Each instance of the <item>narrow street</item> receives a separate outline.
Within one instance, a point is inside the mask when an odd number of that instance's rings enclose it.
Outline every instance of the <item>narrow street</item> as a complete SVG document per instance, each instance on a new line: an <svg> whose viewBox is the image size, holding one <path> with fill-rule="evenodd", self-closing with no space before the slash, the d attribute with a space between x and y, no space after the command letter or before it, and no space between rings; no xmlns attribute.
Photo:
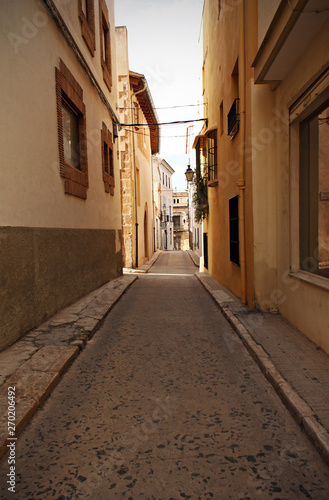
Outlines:
<svg viewBox="0 0 329 500"><path fill-rule="evenodd" d="M178 500L182 498L226 500L258 499L295 500L305 499L328 500L329 471L327 467L282 403L215 304L194 275L196 269L186 252L163 252L148 274L139 274L137 280L108 315L105 322L67 372L55 390L19 438L16 449L17 477L16 494L11 496L2 480L0 497L20 499L112 499L117 498ZM0 468L1 478L6 477L8 465L4 456Z"/></svg>

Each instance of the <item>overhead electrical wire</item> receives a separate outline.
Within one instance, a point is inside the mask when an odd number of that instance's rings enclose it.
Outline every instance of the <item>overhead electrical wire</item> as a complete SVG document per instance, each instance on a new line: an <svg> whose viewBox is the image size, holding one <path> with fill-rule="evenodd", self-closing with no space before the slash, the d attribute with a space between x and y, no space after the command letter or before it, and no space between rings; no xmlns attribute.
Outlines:
<svg viewBox="0 0 329 500"><path fill-rule="evenodd" d="M129 124L119 123L120 127L140 127L145 126L150 127L154 126L173 125L179 124L192 123L196 122L203 121L207 122L209 120L206 118L199 118L201 119L188 120L184 120L168 122L158 123L143 123L141 124L137 123Z"/></svg>
<svg viewBox="0 0 329 500"><path fill-rule="evenodd" d="M207 104L205 103L200 103L198 104L180 105L175 106L161 107L152 107L152 109L157 110L173 109L190 107L194 107L203 106ZM137 108L125 107L117 107L118 110L134 110Z"/></svg>
<svg viewBox="0 0 329 500"><path fill-rule="evenodd" d="M137 135L145 136L146 137L150 137L150 134L142 132L134 131L130 129L123 129L125 128L121 129L124 130L128 132L134 133ZM177 138L186 138L186 134L182 135L177 135L165 136L161 136L162 139Z"/></svg>

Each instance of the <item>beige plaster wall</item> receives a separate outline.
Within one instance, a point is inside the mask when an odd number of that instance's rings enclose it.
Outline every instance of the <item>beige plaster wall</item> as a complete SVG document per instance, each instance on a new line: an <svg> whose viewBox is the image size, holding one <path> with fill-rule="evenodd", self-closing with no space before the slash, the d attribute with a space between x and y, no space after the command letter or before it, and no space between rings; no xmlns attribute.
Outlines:
<svg viewBox="0 0 329 500"><path fill-rule="evenodd" d="M276 296L272 292L276 288L277 276L277 211L276 172L277 161L276 152L278 137L283 125L276 111L274 95L268 85L256 86L251 82L251 129L247 136L245 154L247 171L252 169L252 189L253 203L254 261L255 305L262 310L267 311L277 308Z"/></svg>
<svg viewBox="0 0 329 500"><path fill-rule="evenodd" d="M60 309L122 273L120 175L117 154L117 140L114 146L114 173L116 185L113 196L105 192L102 171L101 127L103 121L112 131L112 118L97 92L41 0L15 0L1 4L0 37L2 65L3 70L0 85L0 106L2 114L0 134L1 163L0 174L1 195L0 200L0 254L1 275L4 283L0 295L0 349L5 347ZM60 175L55 74L61 58L83 90L83 98L86 108L86 119L89 185L86 201L64 193L64 180ZM103 79L100 61L98 2L95 2L96 53L92 57L81 35L77 1L63 2L58 0L56 4L101 89L115 111L117 100L115 50L115 40L112 32L112 93L108 90ZM111 26L114 26L114 2L109 0L108 5Z"/></svg>
<svg viewBox="0 0 329 500"><path fill-rule="evenodd" d="M280 312L301 331L329 353L329 284L327 279L322 279L323 287L315 285L311 274L309 281L301 280L288 275L290 270L297 271L299 267L299 206L298 171L299 167L298 148L298 126L289 127L289 108L307 87L311 85L315 78L328 64L329 29L328 21L313 40L308 48L292 70L276 91L275 107L282 116L284 125L277 141L277 165L276 172L277 194L278 269L278 281L277 292L280 296L279 305Z"/></svg>
<svg viewBox="0 0 329 500"><path fill-rule="evenodd" d="M114 148L115 177L118 183L113 197L105 193L101 168L101 138L100 133L102 120L112 130L112 121L107 110L58 29L41 2L13 0L2 5L0 40L2 51L2 66L6 69L0 81L1 109L6 119L1 121L0 145L2 153L2 165L0 175L2 194L0 201L0 224L6 226L79 228L121 229L121 220L119 180L119 166L116 156L117 144ZM86 106L89 187L86 201L64 194L63 181L59 174L55 79L55 67L58 67L60 57L84 90L84 102ZM93 59L81 36L76 2L57 2L77 43L80 47L112 107L116 108L116 85L115 38L112 39L112 55L113 85L111 95L102 79L99 48L98 2L95 2L96 52ZM110 21L114 24L113 2L108 2Z"/></svg>

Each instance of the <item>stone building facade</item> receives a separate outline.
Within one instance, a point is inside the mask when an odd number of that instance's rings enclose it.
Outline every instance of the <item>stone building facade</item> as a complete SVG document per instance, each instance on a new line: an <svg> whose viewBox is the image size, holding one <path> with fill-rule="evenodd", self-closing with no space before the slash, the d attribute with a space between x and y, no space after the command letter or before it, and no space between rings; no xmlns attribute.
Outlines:
<svg viewBox="0 0 329 500"><path fill-rule="evenodd" d="M174 237L174 250L186 250L190 249L189 232L189 201L188 192L173 192L173 215Z"/></svg>
<svg viewBox="0 0 329 500"><path fill-rule="evenodd" d="M144 75L129 70L127 31L125 27L116 27L119 97L119 110L121 125L120 136L122 215L123 265L127 268L135 268L145 263L152 255L154 251L153 187L152 172L152 155L157 154L159 150L159 130L157 117L149 88Z"/></svg>
<svg viewBox="0 0 329 500"><path fill-rule="evenodd" d="M154 198L157 202L155 205L155 234L156 248L164 250L173 250L174 246L173 218L172 177L174 171L170 165L163 159L158 157L153 157L153 174L155 190Z"/></svg>

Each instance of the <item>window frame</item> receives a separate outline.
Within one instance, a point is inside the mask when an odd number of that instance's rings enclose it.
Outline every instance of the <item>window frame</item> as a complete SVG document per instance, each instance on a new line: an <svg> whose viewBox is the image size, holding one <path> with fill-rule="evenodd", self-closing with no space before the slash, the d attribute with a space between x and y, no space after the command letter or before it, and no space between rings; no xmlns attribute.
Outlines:
<svg viewBox="0 0 329 500"><path fill-rule="evenodd" d="M301 254L301 236L300 232L301 210L302 201L301 196L301 129L300 125L304 121L311 118L316 113L323 108L326 102L329 101L329 68L326 68L322 73L313 78L309 82L295 98L290 106L286 118L285 126L289 127L289 146L290 152L289 156L290 174L289 178L290 190L290 224L289 228L290 232L289 240L290 244L290 261L289 276L306 282L327 290L329 289L329 279L313 272L303 270ZM314 256L309 257L314 260Z"/></svg>
<svg viewBox="0 0 329 500"><path fill-rule="evenodd" d="M102 122L101 138L102 148L102 168L103 180L106 193L110 193L112 197L114 194L115 183L114 170L114 161L113 142L112 133L108 129L104 122Z"/></svg>
<svg viewBox="0 0 329 500"><path fill-rule="evenodd" d="M236 265L240 266L240 257L239 252L240 252L239 229L239 194L229 199L229 226L230 248L230 262Z"/></svg>
<svg viewBox="0 0 329 500"><path fill-rule="evenodd" d="M209 187L216 185L218 181L218 174L217 151L218 147L217 136L217 129L213 129L206 134L207 140L207 163L208 185ZM210 141L214 141L214 145L210 147ZM214 159L213 163L210 162L210 158ZM211 149L215 150L211 153L210 151Z"/></svg>
<svg viewBox="0 0 329 500"><path fill-rule="evenodd" d="M300 256L300 270L329 279L329 269L325 267L322 271L320 267L319 246L319 238L320 198L320 188L319 184L320 180L319 149L315 151L314 144L318 144L319 147L318 117L323 111L329 108L329 100L327 100L312 113L303 119L299 125L299 142L300 150L299 175L300 179L299 186L300 190L299 195L300 202L299 217L299 224L300 242L299 246ZM315 161L318 165L313 165Z"/></svg>
<svg viewBox="0 0 329 500"><path fill-rule="evenodd" d="M86 109L83 100L83 91L77 81L61 59L58 67L55 68L56 89L57 117L58 137L60 175L64 178L64 193L75 196L83 199L87 199L87 190L89 186L88 175L87 146L86 121ZM77 145L79 161L79 167L76 167L66 160L64 154L64 136L62 107L63 103L74 111L77 115L78 135Z"/></svg>
<svg viewBox="0 0 329 500"><path fill-rule="evenodd" d="M100 51L101 63L103 74L103 78L110 92L112 87L112 66L111 43L111 32L109 18L108 9L104 0L99 0L99 16L100 38ZM105 40L105 53L104 55L103 40L103 32L106 35Z"/></svg>
<svg viewBox="0 0 329 500"><path fill-rule="evenodd" d="M78 15L81 25L81 33L84 40L92 56L94 55L96 49L95 34L95 19L94 0L86 0L87 16L84 12L82 6L82 0L78 0Z"/></svg>

